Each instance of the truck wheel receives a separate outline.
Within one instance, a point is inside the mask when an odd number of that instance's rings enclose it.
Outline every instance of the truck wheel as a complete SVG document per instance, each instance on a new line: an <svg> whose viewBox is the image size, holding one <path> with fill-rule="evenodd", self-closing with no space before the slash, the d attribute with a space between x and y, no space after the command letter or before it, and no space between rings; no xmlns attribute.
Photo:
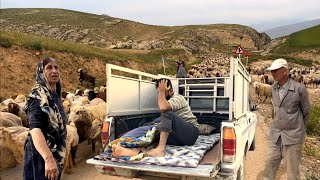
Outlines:
<svg viewBox="0 0 320 180"><path fill-rule="evenodd" d="M255 135L252 142L252 143L249 149L250 151L254 151L255 149Z"/></svg>
<svg viewBox="0 0 320 180"><path fill-rule="evenodd" d="M235 179L240 180L244 180L245 168L245 157L246 157L244 153L243 158L243 159L237 172L237 178Z"/></svg>

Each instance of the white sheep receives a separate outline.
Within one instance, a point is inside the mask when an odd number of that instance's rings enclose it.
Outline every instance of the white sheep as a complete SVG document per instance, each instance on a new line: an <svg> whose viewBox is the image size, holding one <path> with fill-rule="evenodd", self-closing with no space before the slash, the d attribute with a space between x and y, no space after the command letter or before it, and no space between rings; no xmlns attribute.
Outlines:
<svg viewBox="0 0 320 180"><path fill-rule="evenodd" d="M69 99L65 99L62 103L64 112L67 114L69 114L70 113L71 103Z"/></svg>
<svg viewBox="0 0 320 180"><path fill-rule="evenodd" d="M66 126L67 130L66 147L66 152L65 156L63 172L68 174L72 173L72 169L75 165L75 161L76 153L79 142L79 135L78 135L76 126L74 122L70 122L70 124Z"/></svg>
<svg viewBox="0 0 320 180"><path fill-rule="evenodd" d="M2 146L7 148L11 150L13 153L16 160L19 164L23 164L24 156L24 144L25 140L27 137L29 132L29 128L21 127L23 126L20 126L16 127L0 127L0 141Z"/></svg>
<svg viewBox="0 0 320 180"><path fill-rule="evenodd" d="M90 102L90 101L88 97L86 96L76 96L77 100L81 101L83 106L84 105L91 103Z"/></svg>
<svg viewBox="0 0 320 180"><path fill-rule="evenodd" d="M72 109L68 119L69 122L73 122L76 124L77 130L79 136L80 142L87 140L90 142L90 136L89 132L92 125L92 122L96 119L104 119L107 114L106 111L106 103L104 102L105 103L100 103L96 105L77 106ZM91 142L92 146L92 150L94 150L94 145L92 141Z"/></svg>
<svg viewBox="0 0 320 180"><path fill-rule="evenodd" d="M107 115L106 108L107 110L107 103L105 102L101 103L100 103L96 105L92 105L90 104L83 106L87 111L91 117L91 122L93 122L93 120L98 119L104 119Z"/></svg>
<svg viewBox="0 0 320 180"><path fill-rule="evenodd" d="M271 100L272 94L272 87L271 85L257 82L254 82L253 85L254 89L255 87L255 92L258 96L259 101L261 97L264 96L265 96L265 99L262 101L265 102L265 101L269 96Z"/></svg>
<svg viewBox="0 0 320 180"><path fill-rule="evenodd" d="M91 100L90 103L92 105L96 105L100 103L105 103L105 101L103 99L99 98L95 98Z"/></svg>
<svg viewBox="0 0 320 180"><path fill-rule="evenodd" d="M15 167L18 163L15 158L13 153L9 148L1 146L2 142L0 142L0 170L3 170L7 168L11 168Z"/></svg>
<svg viewBox="0 0 320 180"><path fill-rule="evenodd" d="M99 151L100 150L102 149L102 145L101 136L102 132L103 120L101 119L95 119L92 123L92 125L90 129L90 138L92 142L95 146L93 147L97 147ZM95 148L92 150L95 151Z"/></svg>
<svg viewBox="0 0 320 180"><path fill-rule="evenodd" d="M307 87L308 83L309 84L311 88L313 82L313 78L308 76L303 76L303 77L302 81L305 86Z"/></svg>
<svg viewBox="0 0 320 180"><path fill-rule="evenodd" d="M7 112L0 112L0 127L8 127L23 126L21 118L11 113Z"/></svg>
<svg viewBox="0 0 320 180"><path fill-rule="evenodd" d="M69 101L72 102L75 98L75 94L73 93L68 93L65 99L71 100Z"/></svg>

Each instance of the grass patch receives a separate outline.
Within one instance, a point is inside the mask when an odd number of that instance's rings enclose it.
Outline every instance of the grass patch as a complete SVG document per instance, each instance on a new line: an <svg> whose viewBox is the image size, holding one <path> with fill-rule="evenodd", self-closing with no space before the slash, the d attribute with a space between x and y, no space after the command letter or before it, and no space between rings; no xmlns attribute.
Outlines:
<svg viewBox="0 0 320 180"><path fill-rule="evenodd" d="M34 50L41 51L43 50L43 46L41 42L33 42L30 44L30 48Z"/></svg>
<svg viewBox="0 0 320 180"><path fill-rule="evenodd" d="M76 56L81 56L89 59L94 58L98 58L102 60L107 63L110 63L114 61L130 61L150 63L156 62L160 62L161 56L169 57L174 56L179 56L179 54L186 53L181 49L175 49L153 50L146 54L119 52L104 49L82 44L48 38L11 31L0 31L1 37L1 42L9 42L12 44L18 45L26 48L30 48L39 51L44 49L59 52L63 52L70 53ZM168 62L173 61L172 59L168 58Z"/></svg>
<svg viewBox="0 0 320 180"><path fill-rule="evenodd" d="M1 32L0 35L0 46L7 48L10 48L12 46L12 42L8 39L3 36Z"/></svg>
<svg viewBox="0 0 320 180"><path fill-rule="evenodd" d="M291 35L288 41L288 43L291 47L304 48L319 48L320 44L320 40L319 36L320 32L320 25L300 31ZM316 38L317 37L319 38Z"/></svg>
<svg viewBox="0 0 320 180"><path fill-rule="evenodd" d="M319 119L320 115L320 105L313 105L311 109L311 113L309 121L307 125L307 132L309 135L320 136L320 117Z"/></svg>
<svg viewBox="0 0 320 180"><path fill-rule="evenodd" d="M318 153L319 150L317 148L310 145L306 145L304 149L307 155L310 156L316 157L317 156L319 152Z"/></svg>

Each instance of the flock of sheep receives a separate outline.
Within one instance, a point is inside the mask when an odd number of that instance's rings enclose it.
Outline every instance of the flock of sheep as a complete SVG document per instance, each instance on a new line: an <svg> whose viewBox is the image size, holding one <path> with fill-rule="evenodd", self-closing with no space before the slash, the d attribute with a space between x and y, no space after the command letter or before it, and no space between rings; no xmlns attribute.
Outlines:
<svg viewBox="0 0 320 180"><path fill-rule="evenodd" d="M265 102L268 97L271 99L271 87L274 82L274 80L270 74L267 74L266 67L256 67L248 69L248 70L252 71L252 74L254 74L258 76L259 81L256 81L252 83L255 90L255 92L258 96L258 100L262 100L262 96L264 98L263 102ZM313 88L317 88L320 83L320 68L316 67L308 68L298 68L294 67L296 68L291 68L289 71L289 77L294 80L305 85L307 87Z"/></svg>
<svg viewBox="0 0 320 180"><path fill-rule="evenodd" d="M227 63L229 59L229 55L223 53L217 54L211 55L204 60L201 64L193 65L192 66L187 75L188 78L196 78L217 77L224 77L229 76L230 65L231 64ZM252 85L255 90L255 92L258 96L259 101L265 102L268 97L271 99L271 87L274 81L270 72L267 72L267 66L263 67L247 66L246 68L248 72L252 75L257 75L259 80L252 82ZM320 67L302 68L297 68L295 67L290 69L289 73L289 77L294 80L305 85L307 87L313 88L313 87L317 88L320 83Z"/></svg>
<svg viewBox="0 0 320 180"><path fill-rule="evenodd" d="M92 146L92 151L101 150L102 146L101 141L101 136L103 121L107 114L106 109L106 88L102 85L99 89L97 86L94 90L78 90L73 93L63 93L62 97L63 103L63 107L68 119L67 132L67 149L65 161L64 172L71 173L71 169L75 164L75 160L78 144L84 141L88 141ZM24 107L26 103L26 97L23 95L19 95L14 99L7 99L0 103L0 148L1 154L0 159L1 165L0 169L12 167L19 163L23 164L24 142L29 132L28 123L28 117L24 111ZM230 63L227 63L230 55L226 54L215 54L204 60L201 64L193 65L188 72L187 77L194 77L198 78L209 77L218 77L229 76ZM247 67L248 73L259 76L259 81L253 82L252 84L259 99L265 96L264 102L269 96L271 99L271 86L274 82L272 76L267 74L266 67ZM320 83L320 78L316 76L320 73L320 69L315 67L308 69L302 69L294 68L290 69L290 77L293 79L310 87L312 86L317 88ZM94 83L96 79L85 75L79 79ZM79 70L80 73L86 74Z"/></svg>
<svg viewBox="0 0 320 180"><path fill-rule="evenodd" d="M64 170L65 173L71 173L71 170L75 164L75 160L78 144L87 140L92 146L93 151L100 150L102 149L101 136L103 120L107 115L106 108L107 110L106 95L106 88L102 86L99 88L96 87L94 93L96 97L88 96L92 90L79 91L78 89L75 93L68 93L63 96L63 107L68 119L67 130L66 155ZM22 95L18 95L15 99L10 98L3 101L0 105L0 148L1 154L0 159L1 165L1 169L13 167L18 164L23 164L24 146L24 142L29 132L28 117L24 111L24 107L26 103L26 96Z"/></svg>

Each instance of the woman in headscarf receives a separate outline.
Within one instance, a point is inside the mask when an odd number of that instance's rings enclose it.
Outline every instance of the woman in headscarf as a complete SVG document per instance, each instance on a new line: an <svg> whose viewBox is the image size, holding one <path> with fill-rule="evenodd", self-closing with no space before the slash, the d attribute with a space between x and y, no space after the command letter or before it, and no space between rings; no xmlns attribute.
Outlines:
<svg viewBox="0 0 320 180"><path fill-rule="evenodd" d="M61 88L59 67L55 59L47 57L38 63L36 75L36 82L28 98L26 106L26 113L28 114L29 120L30 132L26 140L24 149L25 153L24 162L24 171L23 176L24 180L40 180L44 179L55 180L60 179L62 170L66 148L66 118L61 101Z"/></svg>

